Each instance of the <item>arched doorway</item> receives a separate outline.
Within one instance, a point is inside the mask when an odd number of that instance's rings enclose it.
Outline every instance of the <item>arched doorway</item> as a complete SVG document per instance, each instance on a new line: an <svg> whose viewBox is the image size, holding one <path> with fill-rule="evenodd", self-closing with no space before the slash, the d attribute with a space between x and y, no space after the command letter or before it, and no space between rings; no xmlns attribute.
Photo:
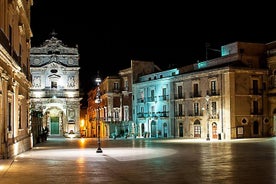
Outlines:
<svg viewBox="0 0 276 184"><path fill-rule="evenodd" d="M64 123L63 118L63 112L60 108L56 107L52 107L48 109L47 110L44 115L45 119L45 121L43 123L44 127L47 126L49 130L49 135L63 135L64 128L65 128L63 124Z"/></svg>

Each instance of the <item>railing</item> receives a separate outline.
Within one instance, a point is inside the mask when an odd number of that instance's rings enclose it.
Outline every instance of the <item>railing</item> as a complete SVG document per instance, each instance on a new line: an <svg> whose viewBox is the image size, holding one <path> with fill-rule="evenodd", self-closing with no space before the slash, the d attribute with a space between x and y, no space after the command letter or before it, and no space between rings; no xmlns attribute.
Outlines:
<svg viewBox="0 0 276 184"><path fill-rule="evenodd" d="M159 100L162 101L169 100L169 95L161 95L160 97L159 95Z"/></svg>
<svg viewBox="0 0 276 184"><path fill-rule="evenodd" d="M262 115L263 114L263 110L262 109L260 110L253 111L249 114L254 115Z"/></svg>
<svg viewBox="0 0 276 184"><path fill-rule="evenodd" d="M40 93L40 97L43 98L50 98L55 97L60 98L77 97L79 96L79 92L76 90L64 90L66 89L60 90L54 89L50 89L42 90L36 89L31 91L31 96L36 96L34 95L38 92ZM71 94L72 92L72 96Z"/></svg>
<svg viewBox="0 0 276 184"><path fill-rule="evenodd" d="M190 116L203 116L203 113L202 112L194 113L196 112L192 112L188 113L189 115Z"/></svg>
<svg viewBox="0 0 276 184"><path fill-rule="evenodd" d="M181 93L177 93L179 94L174 94L174 99L184 99L185 97L185 95Z"/></svg>
<svg viewBox="0 0 276 184"><path fill-rule="evenodd" d="M212 96L219 96L220 94L219 90L207 90L206 93L207 95Z"/></svg>
<svg viewBox="0 0 276 184"><path fill-rule="evenodd" d="M253 95L262 95L263 94L263 90L261 89L250 89L250 94Z"/></svg>
<svg viewBox="0 0 276 184"><path fill-rule="evenodd" d="M144 103L145 102L144 98L139 98L138 100L137 98L137 103Z"/></svg>
<svg viewBox="0 0 276 184"><path fill-rule="evenodd" d="M156 96L152 96L147 98L147 102L155 102L156 100Z"/></svg>
<svg viewBox="0 0 276 184"><path fill-rule="evenodd" d="M191 98L202 97L201 92L194 92L190 93L190 96Z"/></svg>
<svg viewBox="0 0 276 184"><path fill-rule="evenodd" d="M180 112L182 111L178 112L175 112L175 117L181 117L185 116L184 113L185 112Z"/></svg>
<svg viewBox="0 0 276 184"><path fill-rule="evenodd" d="M169 115L169 111L164 111L156 113L161 117L168 117Z"/></svg>

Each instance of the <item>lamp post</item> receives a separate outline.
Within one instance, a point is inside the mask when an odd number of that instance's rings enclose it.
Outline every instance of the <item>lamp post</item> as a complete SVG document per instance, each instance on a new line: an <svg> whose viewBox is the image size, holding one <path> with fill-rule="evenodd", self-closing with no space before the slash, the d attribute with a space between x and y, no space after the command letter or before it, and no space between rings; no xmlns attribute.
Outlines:
<svg viewBox="0 0 276 184"><path fill-rule="evenodd" d="M206 101L206 105L207 119L207 136L206 140L209 141L210 141L209 130L209 121L210 117L209 106L209 101L210 97L208 95L205 97Z"/></svg>
<svg viewBox="0 0 276 184"><path fill-rule="evenodd" d="M100 86L99 86L101 82L101 78L99 77L99 73L97 77L95 80L95 81L97 85L97 90L95 102L97 105L97 115L96 119L97 123L97 131L98 143L98 147L96 151L96 153L101 153L103 152L101 148L100 133L100 107L99 109L101 100L100 97Z"/></svg>

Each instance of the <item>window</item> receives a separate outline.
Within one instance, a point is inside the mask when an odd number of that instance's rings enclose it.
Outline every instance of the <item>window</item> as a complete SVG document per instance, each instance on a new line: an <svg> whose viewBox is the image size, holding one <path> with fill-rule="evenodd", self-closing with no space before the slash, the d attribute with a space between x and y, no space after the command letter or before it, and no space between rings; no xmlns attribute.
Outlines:
<svg viewBox="0 0 276 184"><path fill-rule="evenodd" d="M8 106L8 131L11 131L12 129L11 123L12 111L12 105L9 101Z"/></svg>
<svg viewBox="0 0 276 184"><path fill-rule="evenodd" d="M115 117L116 119L119 118L119 114L118 110L115 110Z"/></svg>
<svg viewBox="0 0 276 184"><path fill-rule="evenodd" d="M216 94L216 81L211 81L211 94L214 95Z"/></svg>
<svg viewBox="0 0 276 184"><path fill-rule="evenodd" d="M178 86L178 90L177 88L178 92L178 98L182 98L182 86Z"/></svg>
<svg viewBox="0 0 276 184"><path fill-rule="evenodd" d="M128 80L126 78L124 82L125 88L125 90L128 90Z"/></svg>
<svg viewBox="0 0 276 184"><path fill-rule="evenodd" d="M166 105L163 105L163 116L167 116Z"/></svg>
<svg viewBox="0 0 276 184"><path fill-rule="evenodd" d="M128 121L129 119L129 110L128 106L124 106L124 121Z"/></svg>
<svg viewBox="0 0 276 184"><path fill-rule="evenodd" d="M141 113L144 113L144 107L141 107L140 110Z"/></svg>
<svg viewBox="0 0 276 184"><path fill-rule="evenodd" d="M253 80L253 94L258 94L258 80Z"/></svg>
<svg viewBox="0 0 276 184"><path fill-rule="evenodd" d="M20 130L22 127L21 114L21 105L19 105L18 112L18 126Z"/></svg>
<svg viewBox="0 0 276 184"><path fill-rule="evenodd" d="M55 88L56 90L57 86L57 82L55 81L51 81L51 88Z"/></svg>
<svg viewBox="0 0 276 184"><path fill-rule="evenodd" d="M163 88L162 91L163 100L166 100L166 88Z"/></svg>
<svg viewBox="0 0 276 184"><path fill-rule="evenodd" d="M266 83L264 81L262 89L264 92L266 89Z"/></svg>
<svg viewBox="0 0 276 184"><path fill-rule="evenodd" d="M216 110L217 112L216 106L216 102L211 102L212 113L211 111L212 115L216 115Z"/></svg>
<svg viewBox="0 0 276 184"><path fill-rule="evenodd" d="M154 90L151 90L151 101L154 101Z"/></svg>
<svg viewBox="0 0 276 184"><path fill-rule="evenodd" d="M253 101L253 112L254 114L258 114L258 101Z"/></svg>
<svg viewBox="0 0 276 184"><path fill-rule="evenodd" d="M13 39L12 32L12 28L9 24L9 36L10 48L12 51L13 43Z"/></svg>
<svg viewBox="0 0 276 184"><path fill-rule="evenodd" d="M198 103L194 103L194 115L199 115L199 104Z"/></svg>
<svg viewBox="0 0 276 184"><path fill-rule="evenodd" d="M155 113L155 106L151 106L151 112L152 114Z"/></svg>
<svg viewBox="0 0 276 184"><path fill-rule="evenodd" d="M143 101L144 99L144 91L140 91L140 97Z"/></svg>
<svg viewBox="0 0 276 184"><path fill-rule="evenodd" d="M198 97L199 96L198 85L196 82L193 86L193 91L194 97Z"/></svg>
<svg viewBox="0 0 276 184"><path fill-rule="evenodd" d="M118 90L119 88L119 86L118 82L115 82L114 85L114 90Z"/></svg>
<svg viewBox="0 0 276 184"><path fill-rule="evenodd" d="M194 131L195 137L200 137L201 131L201 127L199 126L194 126Z"/></svg>
<svg viewBox="0 0 276 184"><path fill-rule="evenodd" d="M182 106L183 108L182 104L178 104L179 116L182 116L183 115L183 111Z"/></svg>

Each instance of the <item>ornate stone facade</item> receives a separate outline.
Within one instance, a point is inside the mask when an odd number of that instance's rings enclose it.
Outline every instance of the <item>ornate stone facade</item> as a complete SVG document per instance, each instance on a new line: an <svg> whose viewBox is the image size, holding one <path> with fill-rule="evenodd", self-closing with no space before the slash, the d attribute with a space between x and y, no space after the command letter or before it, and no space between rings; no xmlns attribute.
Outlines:
<svg viewBox="0 0 276 184"><path fill-rule="evenodd" d="M47 40L39 47L32 47L30 55L30 69L32 76L31 99L31 110L34 112L41 112L42 116L42 123L39 127L38 131L42 131L45 127L49 127L49 135L62 135L68 137L79 137L80 135L79 125L80 113L79 81L79 56L77 48L68 47L63 44L62 41L53 36L48 40ZM39 132L37 136L39 136Z"/></svg>
<svg viewBox="0 0 276 184"><path fill-rule="evenodd" d="M29 88L31 85L30 78L29 63L30 41L32 34L30 27L30 9L34 1L18 0L0 0L0 110L0 159L12 157L29 149L32 147L32 135L30 131L29 116Z"/></svg>

